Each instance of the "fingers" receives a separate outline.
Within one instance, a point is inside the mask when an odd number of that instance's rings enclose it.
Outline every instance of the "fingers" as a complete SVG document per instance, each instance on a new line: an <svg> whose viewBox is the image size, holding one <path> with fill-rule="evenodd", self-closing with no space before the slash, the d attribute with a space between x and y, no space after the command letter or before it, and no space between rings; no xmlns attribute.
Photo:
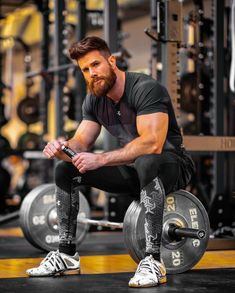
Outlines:
<svg viewBox="0 0 235 293"><path fill-rule="evenodd" d="M91 170L94 170L102 166L102 165L99 160L99 156L96 154L91 153L87 152L81 152L83 153L78 153L72 158L72 162L77 169L78 169L80 173L84 173Z"/></svg>
<svg viewBox="0 0 235 293"><path fill-rule="evenodd" d="M52 159L56 157L60 152L61 151L62 141L58 140L53 140L55 141L50 142L49 141L43 150L43 154L49 159Z"/></svg>
<svg viewBox="0 0 235 293"><path fill-rule="evenodd" d="M78 169L80 173L85 173L87 171L86 166L86 162L82 155L82 153L78 153L80 154L77 154L73 157L72 162L74 166Z"/></svg>
<svg viewBox="0 0 235 293"><path fill-rule="evenodd" d="M78 169L81 174L83 174L87 171L85 167L86 166L82 166Z"/></svg>
<svg viewBox="0 0 235 293"><path fill-rule="evenodd" d="M69 147L69 142L67 141L63 141L62 144L67 147Z"/></svg>

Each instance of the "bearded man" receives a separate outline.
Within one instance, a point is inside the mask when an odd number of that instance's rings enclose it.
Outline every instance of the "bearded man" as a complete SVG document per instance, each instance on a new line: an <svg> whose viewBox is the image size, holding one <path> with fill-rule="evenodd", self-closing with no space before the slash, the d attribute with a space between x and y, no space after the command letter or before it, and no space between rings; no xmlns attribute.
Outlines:
<svg viewBox="0 0 235 293"><path fill-rule="evenodd" d="M56 203L59 226L59 250L50 252L38 267L26 271L31 276L52 276L59 273L73 270L80 271L80 260L75 241L77 220L77 216L79 209L79 188L84 185L94 187L108 192L132 194L134 198L138 198L145 212L145 234L146 246L145 257L140 261L135 274L129 282L129 287L149 287L158 285L166 282L166 270L161 258L160 251L165 194L185 187L190 181L194 168L193 162L183 146L183 140L176 119L170 98L166 89L155 80L148 76L141 73L125 72L117 67L115 58L111 53L105 41L97 37L90 36L72 45L69 50L71 58L76 61L82 72L86 81L89 91L83 103L83 118L74 136L68 141L55 140L48 143L43 152L48 159L60 159L55 169ZM100 133L102 126L106 128L111 134L119 140L120 145L117 149L100 153L94 153L90 151ZM63 151L64 146L71 148L76 154L71 160Z"/></svg>

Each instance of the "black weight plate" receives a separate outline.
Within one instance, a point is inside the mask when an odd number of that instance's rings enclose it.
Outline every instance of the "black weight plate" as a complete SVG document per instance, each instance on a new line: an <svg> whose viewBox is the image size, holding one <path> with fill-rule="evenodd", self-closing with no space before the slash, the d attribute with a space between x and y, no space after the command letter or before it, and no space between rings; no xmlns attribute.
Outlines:
<svg viewBox="0 0 235 293"><path fill-rule="evenodd" d="M25 237L31 244L37 248L41 249L41 248L34 240L31 236L30 231L28 216L29 212L29 208L31 207L34 197L33 197L30 192L27 196L25 196L20 208L19 218L20 222L20 226ZM35 191L36 194L37 190L39 190L40 192L40 186L31 191Z"/></svg>
<svg viewBox="0 0 235 293"><path fill-rule="evenodd" d="M34 246L41 249L48 251L59 249L58 248L59 239L58 235L57 218L55 200L55 184L44 184L33 189L24 199L21 206L20 213L20 222L25 238ZM80 195L80 211L78 216L86 217L90 217L90 208L88 202L81 192ZM86 223L86 225L78 224L76 233L77 235L76 240L77 244L81 243L85 236L89 227Z"/></svg>
<svg viewBox="0 0 235 293"><path fill-rule="evenodd" d="M40 120L39 105L39 96L37 95L34 97L27 97L21 100L18 105L17 108L17 113L20 119L27 124L32 124L37 122Z"/></svg>
<svg viewBox="0 0 235 293"><path fill-rule="evenodd" d="M133 201L128 208L125 215L123 223L123 230L125 246L126 246L128 250L131 257L138 263L139 261L139 253L136 253L134 243L141 241L141 236L144 236L144 232L136 230L137 223L139 219L140 218L135 216L140 214L140 212L141 206L140 206L138 201Z"/></svg>
<svg viewBox="0 0 235 293"><path fill-rule="evenodd" d="M179 190L167 196L164 212L162 245L161 248L161 255L165 264L168 273L171 274L182 273L192 268L202 257L206 249L209 238L209 219L206 211L203 205L195 196L188 192L183 190ZM126 213L124 220L123 233L124 231L124 240L127 248L132 258L138 263L144 257L145 247L144 217L144 213L137 201L136 201L131 204ZM166 232L166 225L172 222L184 227L206 230L206 236L201 240L189 238L185 238L180 241L170 241Z"/></svg>
<svg viewBox="0 0 235 293"><path fill-rule="evenodd" d="M20 137L17 144L17 149L22 150L33 150L38 149L40 148L40 144L42 139L41 136L35 133L30 132L26 132L21 136Z"/></svg>

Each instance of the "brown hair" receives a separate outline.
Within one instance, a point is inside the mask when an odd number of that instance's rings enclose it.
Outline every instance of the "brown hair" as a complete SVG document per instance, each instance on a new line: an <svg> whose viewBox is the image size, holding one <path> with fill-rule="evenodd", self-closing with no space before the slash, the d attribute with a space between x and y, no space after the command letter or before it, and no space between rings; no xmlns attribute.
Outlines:
<svg viewBox="0 0 235 293"><path fill-rule="evenodd" d="M106 42L102 39L98 37L94 36L90 36L85 38L80 41L73 44L71 46L69 49L69 51L71 59L77 60L82 57L86 54L94 50L97 50L103 53L104 55L108 56L112 55L111 54L110 50Z"/></svg>

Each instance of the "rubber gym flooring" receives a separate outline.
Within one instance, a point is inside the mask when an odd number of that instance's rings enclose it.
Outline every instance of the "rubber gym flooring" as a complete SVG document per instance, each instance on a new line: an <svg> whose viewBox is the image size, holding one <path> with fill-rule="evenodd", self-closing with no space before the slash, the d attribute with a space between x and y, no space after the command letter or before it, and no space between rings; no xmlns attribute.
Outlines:
<svg viewBox="0 0 235 293"><path fill-rule="evenodd" d="M79 252L81 256L81 275L72 275L44 278L30 278L25 274L25 270L30 267L37 265L46 253L35 248L25 240L18 225L18 221L16 220L7 224L0 226L0 293L19 293L32 292L49 293L56 292L60 293L79 292L100 292L104 293L117 292L139 292L143 293L160 292L201 292L235 292L235 251L234 247L226 250L210 250L211 244L200 261L194 268L187 272L175 275L168 275L168 281L166 284L151 288L128 288L128 281L133 274L137 266L127 253L123 240L122 232L116 232L110 231L89 233L84 241L79 247Z"/></svg>

